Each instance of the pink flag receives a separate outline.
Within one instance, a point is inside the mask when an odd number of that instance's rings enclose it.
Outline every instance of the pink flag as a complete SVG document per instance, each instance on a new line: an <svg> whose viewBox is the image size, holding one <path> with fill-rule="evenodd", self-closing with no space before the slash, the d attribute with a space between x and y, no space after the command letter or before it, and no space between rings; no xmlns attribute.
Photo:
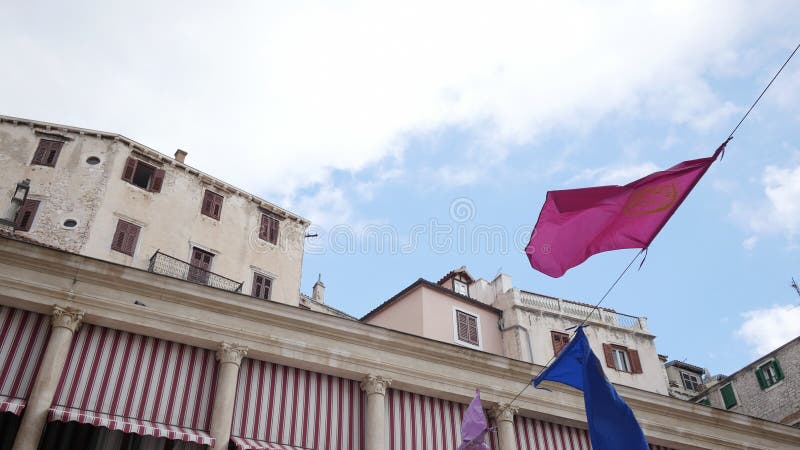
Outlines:
<svg viewBox="0 0 800 450"><path fill-rule="evenodd" d="M724 149L727 141L716 150L712 157L686 161L666 170L654 173L624 186L610 186L554 191L549 191L525 251L533 268L552 277L560 277L569 269L576 266L595 254L606 251L630 248L647 248L655 237L710 166Z"/></svg>

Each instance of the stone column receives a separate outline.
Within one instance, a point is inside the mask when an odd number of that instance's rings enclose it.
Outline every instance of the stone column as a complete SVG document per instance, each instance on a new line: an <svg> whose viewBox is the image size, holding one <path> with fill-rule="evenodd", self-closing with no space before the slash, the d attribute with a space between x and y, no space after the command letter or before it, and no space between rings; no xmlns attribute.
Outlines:
<svg viewBox="0 0 800 450"><path fill-rule="evenodd" d="M210 428L210 433L216 440L213 450L227 450L229 445L236 390L241 360L247 355L247 348L236 344L222 343L216 355L219 363L216 391L212 412Z"/></svg>
<svg viewBox="0 0 800 450"><path fill-rule="evenodd" d="M366 428L365 432L366 436L365 448L372 450L376 450L385 449L385 395L387 387L391 384L391 380L371 374L365 377L361 384L361 388L367 395L367 407L365 424Z"/></svg>
<svg viewBox="0 0 800 450"><path fill-rule="evenodd" d="M516 436L514 432L514 416L519 409L506 403L500 403L490 410L490 414L496 423L499 441L499 450L517 450Z"/></svg>
<svg viewBox="0 0 800 450"><path fill-rule="evenodd" d="M51 322L52 327L49 339L31 393L24 410L20 426L14 443L13 450L37 450L42 433L47 421L50 408L68 356L74 333L79 329L84 312L76 309L55 305L52 313Z"/></svg>

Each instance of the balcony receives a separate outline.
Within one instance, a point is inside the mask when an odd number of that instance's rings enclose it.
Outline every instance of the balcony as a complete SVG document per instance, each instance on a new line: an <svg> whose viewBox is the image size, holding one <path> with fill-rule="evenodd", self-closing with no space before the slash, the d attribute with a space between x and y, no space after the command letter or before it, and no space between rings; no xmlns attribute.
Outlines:
<svg viewBox="0 0 800 450"><path fill-rule="evenodd" d="M150 259L148 272L164 275L175 278L232 292L240 293L244 284L192 265L189 263L157 251Z"/></svg>
<svg viewBox="0 0 800 450"><path fill-rule="evenodd" d="M646 318L627 315L603 308L595 309L592 306L566 300L544 296L530 292L521 291L521 303L526 306L538 309L551 311L555 313L566 315L581 320L586 319L591 322L598 322L621 328L636 330L647 332Z"/></svg>

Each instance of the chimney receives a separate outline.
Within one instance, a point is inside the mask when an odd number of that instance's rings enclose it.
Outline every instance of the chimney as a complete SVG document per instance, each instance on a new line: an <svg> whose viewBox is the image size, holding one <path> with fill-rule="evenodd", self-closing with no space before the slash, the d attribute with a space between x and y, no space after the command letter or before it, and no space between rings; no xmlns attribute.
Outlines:
<svg viewBox="0 0 800 450"><path fill-rule="evenodd" d="M313 285L312 292L312 296L313 300L319 303L324 303L325 286L321 280L321 275L320 273L317 282Z"/></svg>
<svg viewBox="0 0 800 450"><path fill-rule="evenodd" d="M188 154L187 152L181 149L177 149L173 158L179 162L184 163L185 159L185 158Z"/></svg>

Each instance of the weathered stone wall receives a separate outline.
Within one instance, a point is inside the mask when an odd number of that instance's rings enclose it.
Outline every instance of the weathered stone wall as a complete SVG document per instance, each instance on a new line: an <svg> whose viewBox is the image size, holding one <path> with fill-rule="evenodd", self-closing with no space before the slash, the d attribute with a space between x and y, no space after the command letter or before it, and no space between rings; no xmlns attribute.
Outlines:
<svg viewBox="0 0 800 450"><path fill-rule="evenodd" d="M241 292L250 295L255 271L273 278L271 299L296 306L299 300L301 270L306 223L292 216L280 220L279 242L275 245L258 238L263 202L252 196L153 151L136 147L127 139L67 128L47 130L43 124L0 122L0 208L5 208L18 182L26 178L31 180L30 198L41 202L31 229L27 235L42 242L73 252L146 270L152 255L158 250L183 261L190 261L193 246L215 253L210 271L244 284ZM126 161L130 155L166 171L161 192L150 192L121 179ZM66 140L54 167L31 165L31 161L44 131L57 134ZM138 225L141 229L133 257L113 250L111 244L119 218ZM224 197L220 221L201 214L201 205L206 188ZM76 220L77 225L71 229L63 226L66 219ZM87 162L88 157L98 157L99 163L92 165Z"/></svg>
<svg viewBox="0 0 800 450"><path fill-rule="evenodd" d="M787 417L800 411L800 341L795 340L772 356L761 358L712 388L709 392L708 397L713 407L724 409L724 405L720 389L731 382L735 392L738 404L729 410L732 411L776 422L781 422ZM755 370L772 359L777 359L783 371L785 378L774 385L762 390L756 377Z"/></svg>

